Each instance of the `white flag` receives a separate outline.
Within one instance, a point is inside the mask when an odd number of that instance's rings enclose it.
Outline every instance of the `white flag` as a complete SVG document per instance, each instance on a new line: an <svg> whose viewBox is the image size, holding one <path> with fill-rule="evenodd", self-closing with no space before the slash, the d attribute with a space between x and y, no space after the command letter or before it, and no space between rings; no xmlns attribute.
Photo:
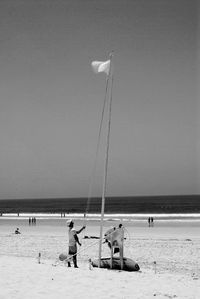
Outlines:
<svg viewBox="0 0 200 299"><path fill-rule="evenodd" d="M93 69L95 73L104 72L108 75L109 74L110 66L110 60L108 60L104 62L100 61L93 61L91 64Z"/></svg>

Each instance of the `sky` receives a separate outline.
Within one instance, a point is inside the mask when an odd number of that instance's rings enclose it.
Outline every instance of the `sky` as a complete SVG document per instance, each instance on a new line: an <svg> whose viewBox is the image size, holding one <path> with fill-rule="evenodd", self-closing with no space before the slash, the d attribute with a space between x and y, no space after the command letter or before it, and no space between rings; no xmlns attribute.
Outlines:
<svg viewBox="0 0 200 299"><path fill-rule="evenodd" d="M198 84L199 78L199 18L198 1L192 0L55 0L1 0L0 6L0 199L22 198L87 197L93 168L100 120L105 91L105 74L94 74L91 67L92 60L108 60L110 51L114 50L114 68L113 97L107 192L107 196L169 195L200 194L200 164L199 156L200 148L200 109ZM91 196L101 196L102 189L105 148L105 129L104 127Z"/></svg>

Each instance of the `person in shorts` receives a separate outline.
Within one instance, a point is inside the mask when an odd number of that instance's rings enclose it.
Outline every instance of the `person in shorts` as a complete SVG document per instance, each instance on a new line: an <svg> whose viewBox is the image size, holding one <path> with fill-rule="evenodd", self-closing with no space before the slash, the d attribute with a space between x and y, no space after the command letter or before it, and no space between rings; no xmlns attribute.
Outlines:
<svg viewBox="0 0 200 299"><path fill-rule="evenodd" d="M75 230L74 225L73 219L72 221L71 219L67 221L67 226L69 227L68 234L69 241L68 242L68 247L69 245L68 252L69 256L72 256L73 263L75 268L78 268L77 263L77 243L80 247L81 245L81 244L77 235L82 232L85 228L85 226L83 226L79 231ZM68 263L68 267L71 267L71 264L69 260Z"/></svg>

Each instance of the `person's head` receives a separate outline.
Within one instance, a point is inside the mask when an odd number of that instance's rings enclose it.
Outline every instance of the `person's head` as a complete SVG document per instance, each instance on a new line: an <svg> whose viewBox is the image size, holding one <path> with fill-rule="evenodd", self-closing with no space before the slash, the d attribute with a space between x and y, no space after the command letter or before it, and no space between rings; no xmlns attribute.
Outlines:
<svg viewBox="0 0 200 299"><path fill-rule="evenodd" d="M72 219L68 219L70 220L66 220L68 221L66 222L68 227L72 228L74 225L74 223Z"/></svg>

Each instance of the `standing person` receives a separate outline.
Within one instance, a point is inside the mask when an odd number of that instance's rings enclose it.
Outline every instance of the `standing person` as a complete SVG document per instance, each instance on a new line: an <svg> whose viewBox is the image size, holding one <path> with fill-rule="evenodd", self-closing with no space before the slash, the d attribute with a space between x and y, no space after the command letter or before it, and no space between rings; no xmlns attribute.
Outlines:
<svg viewBox="0 0 200 299"><path fill-rule="evenodd" d="M148 224L150 228L150 226L151 218L149 216L148 220Z"/></svg>
<svg viewBox="0 0 200 299"><path fill-rule="evenodd" d="M77 242L80 247L81 245L81 244L77 235L82 232L85 228L85 226L84 226L79 230L78 231L74 229L74 224L73 220L69 220L67 221L67 225L69 228L68 234L69 240L69 244L68 242L69 249L68 254L71 255L72 255L72 257L75 269L76 268L78 268L77 263ZM70 261L68 261L68 267L71 267Z"/></svg>
<svg viewBox="0 0 200 299"><path fill-rule="evenodd" d="M155 218L151 217L151 224L153 227L154 223L154 219Z"/></svg>

